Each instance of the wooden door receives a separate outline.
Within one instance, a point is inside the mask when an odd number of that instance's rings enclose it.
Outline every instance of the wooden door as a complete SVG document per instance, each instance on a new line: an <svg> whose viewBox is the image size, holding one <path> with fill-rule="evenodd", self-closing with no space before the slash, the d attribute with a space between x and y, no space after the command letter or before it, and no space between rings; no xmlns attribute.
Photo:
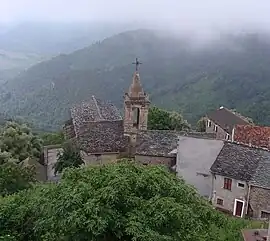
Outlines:
<svg viewBox="0 0 270 241"><path fill-rule="evenodd" d="M243 202L239 201L236 201L236 205L235 216L241 217L242 213L243 206Z"/></svg>

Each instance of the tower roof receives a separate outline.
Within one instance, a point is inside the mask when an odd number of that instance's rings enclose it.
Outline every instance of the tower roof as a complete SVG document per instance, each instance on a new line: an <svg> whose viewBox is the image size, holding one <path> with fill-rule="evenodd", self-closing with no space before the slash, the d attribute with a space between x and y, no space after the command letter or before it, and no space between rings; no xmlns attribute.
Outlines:
<svg viewBox="0 0 270 241"><path fill-rule="evenodd" d="M140 81L140 77L138 72L136 71L133 76L132 84L130 85L129 92L129 96L132 97L139 97L144 95L144 92Z"/></svg>

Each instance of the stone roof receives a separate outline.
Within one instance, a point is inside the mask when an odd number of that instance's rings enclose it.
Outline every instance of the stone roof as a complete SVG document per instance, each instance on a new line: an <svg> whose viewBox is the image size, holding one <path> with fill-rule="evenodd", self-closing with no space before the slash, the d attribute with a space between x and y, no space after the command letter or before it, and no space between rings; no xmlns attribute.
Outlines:
<svg viewBox="0 0 270 241"><path fill-rule="evenodd" d="M216 174L228 177L239 180L245 181L249 181L253 179L257 171L259 164L265 162L263 161L269 162L270 156L269 152L258 148L250 147L246 145L238 144L229 142L225 142L224 145L217 158L211 167L211 171Z"/></svg>
<svg viewBox="0 0 270 241"><path fill-rule="evenodd" d="M270 145L270 127L257 126L251 125L236 125L234 131L234 141L241 143L248 144L254 146L265 148L269 149Z"/></svg>
<svg viewBox="0 0 270 241"><path fill-rule="evenodd" d="M136 145L136 154L140 155L153 156L172 156L170 152L177 147L177 144L178 136L177 132L172 131L158 130L149 130L147 131L140 131L137 136Z"/></svg>
<svg viewBox="0 0 270 241"><path fill-rule="evenodd" d="M257 186L270 189L270 155L267 151L267 155L264 156L260 161L255 173L254 174L250 182L252 184L256 186Z"/></svg>
<svg viewBox="0 0 270 241"><path fill-rule="evenodd" d="M88 153L113 153L117 153L121 151L125 151L127 147L128 143L128 137L124 136L124 130L123 121L121 120L109 121L103 120L96 122L90 122L82 125L78 131L78 142L82 150Z"/></svg>
<svg viewBox="0 0 270 241"><path fill-rule="evenodd" d="M245 119L234 113L226 108L222 107L220 107L220 108L208 114L207 113L207 117L224 130L230 134L231 134L233 129L235 125L249 125L250 123Z"/></svg>
<svg viewBox="0 0 270 241"><path fill-rule="evenodd" d="M92 96L92 99L88 101L84 101L81 103L72 107L71 110L71 116L74 127L74 128L76 135L78 135L78 131L80 127L81 126L88 122L93 122L107 120L107 121L122 120L122 117L117 107L111 103L106 101L103 101Z"/></svg>
<svg viewBox="0 0 270 241"><path fill-rule="evenodd" d="M159 130L149 130L145 131L140 131L137 136L136 145L136 154L140 155L155 156L171 156L176 154L171 153L173 150L177 148L178 137L181 136L187 136L197 138L215 139L215 134L211 133L188 132L181 131Z"/></svg>

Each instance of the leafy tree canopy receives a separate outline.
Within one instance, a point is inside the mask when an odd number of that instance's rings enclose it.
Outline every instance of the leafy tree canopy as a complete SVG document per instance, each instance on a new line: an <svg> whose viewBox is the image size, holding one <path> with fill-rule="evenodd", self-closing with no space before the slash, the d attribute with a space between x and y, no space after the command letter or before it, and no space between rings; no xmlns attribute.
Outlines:
<svg viewBox="0 0 270 241"><path fill-rule="evenodd" d="M3 160L3 156L15 159L19 162L23 161L27 158L39 158L42 148L42 140L32 133L30 128L23 124L21 125L17 123L13 122L7 122L4 127L0 129L0 165Z"/></svg>
<svg viewBox="0 0 270 241"><path fill-rule="evenodd" d="M53 145L62 144L64 141L64 136L63 132L48 132L40 134L40 138L43 140L43 144L46 146L49 145Z"/></svg>
<svg viewBox="0 0 270 241"><path fill-rule="evenodd" d="M1 165L0 166L0 196L3 196L15 193L16 192L30 187L35 180L34 176L35 176L34 168L29 166L25 167L19 165L12 162L8 162Z"/></svg>
<svg viewBox="0 0 270 241"><path fill-rule="evenodd" d="M201 241L209 240L214 241L241 241L240 229L246 225L246 221L229 218L218 212L206 201L200 197L193 188L185 184L183 180L176 177L160 166L145 166L124 162L110 165L74 169L68 169L64 173L60 183L40 185L11 196L0 199L0 236L10 235L19 240L38 241L42 240L59 241L63 240L82 241L92 240L107 241L119 240L156 241L171 241L175 240L190 241L196 240Z"/></svg>
<svg viewBox="0 0 270 241"><path fill-rule="evenodd" d="M174 112L176 111L171 112L161 109L157 107L151 107L149 111L148 122L148 127L149 129L162 130L177 130L179 131L186 130L190 129L190 126L186 120L185 121L183 117L180 113Z"/></svg>
<svg viewBox="0 0 270 241"><path fill-rule="evenodd" d="M39 157L41 152L42 145L41 144L41 140L31 132L31 130L25 125L21 125L17 123L13 122L7 122L0 130L0 196L11 194L26 188L30 187L35 180L35 170L33 166L25 166L31 159L35 159Z"/></svg>
<svg viewBox="0 0 270 241"><path fill-rule="evenodd" d="M79 167L84 163L80 155L80 153L79 149L74 143L70 142L66 142L63 146L63 151L62 153L58 153L58 157L57 161L54 166L55 174L57 173L61 173L62 172L64 168L73 167Z"/></svg>
<svg viewBox="0 0 270 241"><path fill-rule="evenodd" d="M197 123L197 128L196 126L197 131L201 132L205 132L206 130L206 122L204 118L201 118Z"/></svg>

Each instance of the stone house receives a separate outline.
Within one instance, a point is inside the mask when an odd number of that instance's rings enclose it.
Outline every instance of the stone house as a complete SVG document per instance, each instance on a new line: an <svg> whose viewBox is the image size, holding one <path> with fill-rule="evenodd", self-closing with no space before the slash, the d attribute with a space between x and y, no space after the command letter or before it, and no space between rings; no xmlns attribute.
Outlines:
<svg viewBox="0 0 270 241"><path fill-rule="evenodd" d="M249 198L248 197L249 202L249 209L247 214L252 217L270 219L270 158L266 157L261 160L260 161L255 173L254 174L249 184L249 194L248 192Z"/></svg>
<svg viewBox="0 0 270 241"><path fill-rule="evenodd" d="M228 142L225 142L217 158L211 167L212 179L212 203L216 208L227 212L238 217L250 216L254 218L261 218L268 215L270 208L269 190L270 186L269 184L270 176L269 168L270 158L270 152L259 148L251 147L246 145Z"/></svg>
<svg viewBox="0 0 270 241"><path fill-rule="evenodd" d="M206 132L211 133L215 132L217 135L217 139L227 140L231 140L232 138L233 133L233 129L235 125L250 125L249 121L243 117L239 115L224 107L220 107L220 108L213 111L207 114L205 118L206 124Z"/></svg>
<svg viewBox="0 0 270 241"><path fill-rule="evenodd" d="M189 184L194 186L198 191L200 195L208 199L210 199L212 195L212 179L210 169L220 152L223 147L224 143L222 140L215 140L213 134L215 133L202 133L200 136L198 135L179 136L177 148L176 172L178 176L182 176L185 181Z"/></svg>

